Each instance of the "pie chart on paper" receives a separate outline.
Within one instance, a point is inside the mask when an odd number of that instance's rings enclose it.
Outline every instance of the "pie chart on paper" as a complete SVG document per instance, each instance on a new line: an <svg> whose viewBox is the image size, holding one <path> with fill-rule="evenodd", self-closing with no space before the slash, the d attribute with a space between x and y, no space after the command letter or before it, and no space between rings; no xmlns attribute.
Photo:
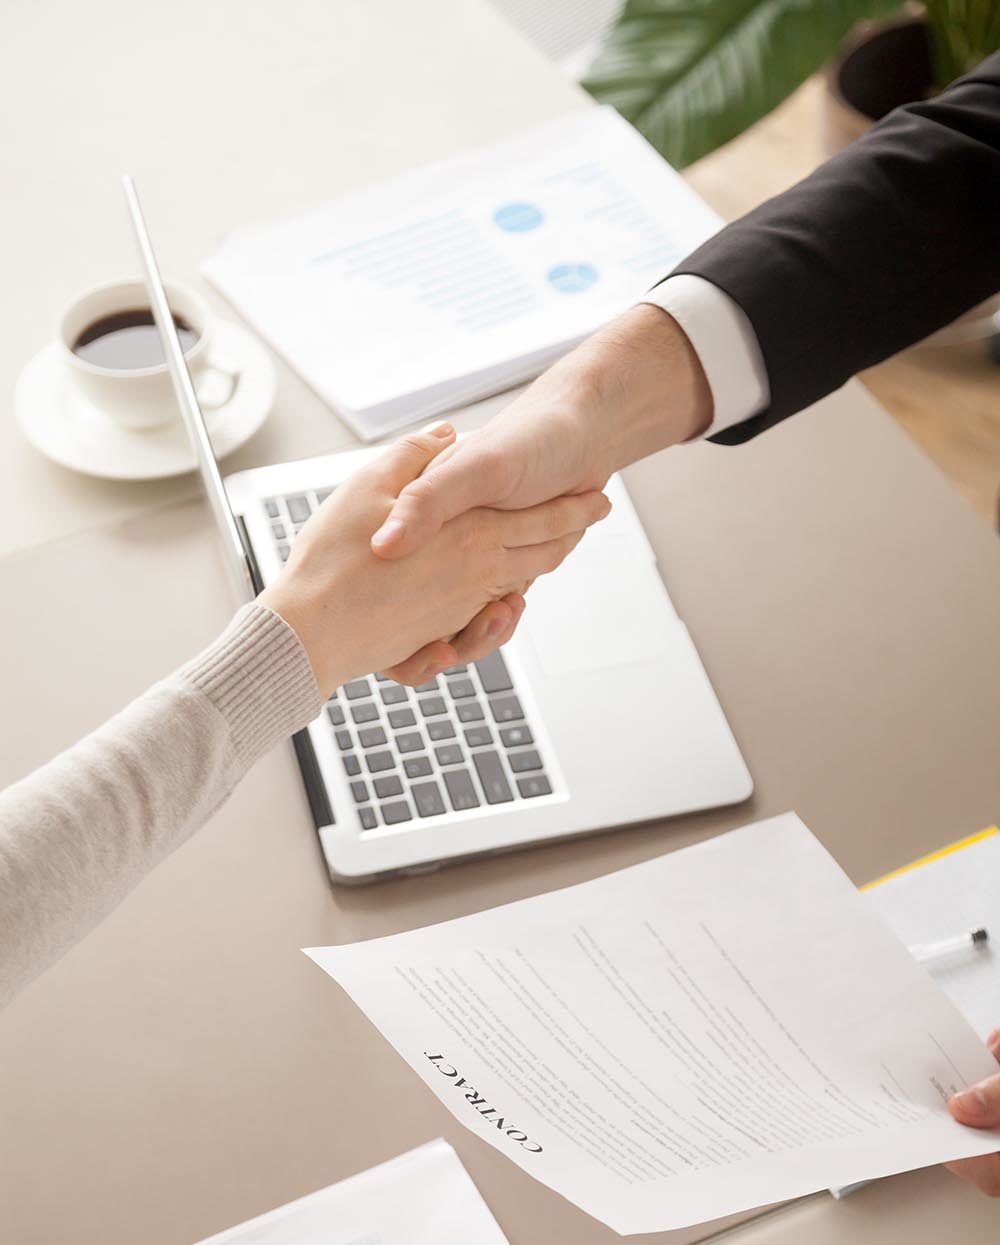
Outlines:
<svg viewBox="0 0 1000 1245"><path fill-rule="evenodd" d="M592 265L587 263L564 263L555 266L549 270L547 277L549 282L557 292L568 294L578 293L588 290L596 284L599 278L598 270Z"/></svg>

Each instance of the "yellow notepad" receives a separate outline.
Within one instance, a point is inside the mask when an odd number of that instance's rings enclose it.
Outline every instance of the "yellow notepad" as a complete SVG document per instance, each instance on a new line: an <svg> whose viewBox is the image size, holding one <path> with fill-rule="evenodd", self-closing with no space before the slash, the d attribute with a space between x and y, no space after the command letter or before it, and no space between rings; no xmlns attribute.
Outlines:
<svg viewBox="0 0 1000 1245"><path fill-rule="evenodd" d="M1000 1024L1000 830L994 826L943 847L872 882L862 888L872 905L903 942L910 946L947 938L984 925L990 932L988 947L926 964L928 970L983 1039Z"/></svg>

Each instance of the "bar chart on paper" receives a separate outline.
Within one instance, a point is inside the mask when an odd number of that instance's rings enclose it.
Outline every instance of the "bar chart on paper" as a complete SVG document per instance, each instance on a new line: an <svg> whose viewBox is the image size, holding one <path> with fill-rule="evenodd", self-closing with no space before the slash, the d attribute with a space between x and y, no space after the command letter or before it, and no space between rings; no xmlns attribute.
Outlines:
<svg viewBox="0 0 1000 1245"><path fill-rule="evenodd" d="M204 265L204 272L273 346L360 435L368 439L531 378L588 333L629 306L720 225L717 216L614 110L594 107L495 145L414 171L325 205L295 219L234 233Z"/></svg>

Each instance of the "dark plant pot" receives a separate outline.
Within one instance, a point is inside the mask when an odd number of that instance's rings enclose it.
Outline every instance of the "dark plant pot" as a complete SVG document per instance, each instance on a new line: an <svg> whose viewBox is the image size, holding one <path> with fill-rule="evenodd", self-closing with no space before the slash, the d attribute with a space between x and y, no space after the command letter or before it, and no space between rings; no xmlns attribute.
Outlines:
<svg viewBox="0 0 1000 1245"><path fill-rule="evenodd" d="M846 42L839 57L827 68L822 124L823 149L828 157L837 153L898 106L924 99L933 93L934 87L929 34L922 18L907 17L878 23L864 23ZM1000 333L1000 296L982 304L930 337L921 345L936 347L958 347L981 358L985 352L1000 360L994 350Z"/></svg>

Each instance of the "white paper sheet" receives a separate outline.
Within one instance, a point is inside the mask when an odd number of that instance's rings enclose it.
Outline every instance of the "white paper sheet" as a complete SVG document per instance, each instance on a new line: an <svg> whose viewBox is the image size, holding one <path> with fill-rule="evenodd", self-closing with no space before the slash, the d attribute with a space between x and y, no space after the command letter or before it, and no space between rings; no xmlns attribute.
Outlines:
<svg viewBox="0 0 1000 1245"><path fill-rule="evenodd" d="M363 437L371 437L529 378L581 338L629 306L720 225L719 218L625 120L611 109L595 107L540 126L500 143L450 158L336 200L294 219L232 233L202 267L206 275L277 350Z"/></svg>
<svg viewBox="0 0 1000 1245"><path fill-rule="evenodd" d="M972 843L911 866L864 890L865 898L904 944L913 945L935 942L982 927L988 928L992 941L983 949L930 962L923 965L983 1040L1000 1024L1000 834L995 832Z"/></svg>
<svg viewBox="0 0 1000 1245"><path fill-rule="evenodd" d="M452 1147L440 1139L209 1238L200 1245L507 1245L507 1241Z"/></svg>
<svg viewBox="0 0 1000 1245"><path fill-rule="evenodd" d="M955 1125L943 1105L952 1092L991 1073L993 1063L976 1035L796 816L787 814L591 882L430 928L352 946L307 951L343 987L457 1118L531 1174L622 1234L668 1230L821 1189L1000 1148L1000 1129L991 1135Z"/></svg>

